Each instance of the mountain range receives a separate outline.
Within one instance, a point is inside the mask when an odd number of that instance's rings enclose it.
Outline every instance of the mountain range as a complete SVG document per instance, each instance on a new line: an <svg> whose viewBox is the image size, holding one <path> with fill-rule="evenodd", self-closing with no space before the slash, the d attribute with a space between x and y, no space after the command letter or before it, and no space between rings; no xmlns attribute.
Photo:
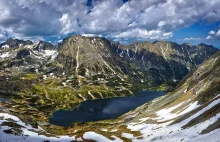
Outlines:
<svg viewBox="0 0 220 142"><path fill-rule="evenodd" d="M158 41L152 42L136 42L129 45L123 45L104 38L94 37L85 37L78 35L74 35L63 40L63 42L56 45L46 42L40 41L37 43L14 39L9 39L0 45L0 96L10 98L10 102L2 102L0 117L3 118L0 126L5 128L0 134L7 138L6 133L16 139L21 140L25 137L21 135L43 134L40 139L55 141L54 136L67 134L69 137L59 137L62 139L82 140L107 141L114 139L119 142L119 139L127 141L131 140L138 141L160 141L162 138L171 141L188 141L193 140L198 141L203 140L203 136L210 138L211 132L215 140L219 131L219 108L220 100L219 92L220 84L219 79L220 55L218 49L211 45L207 45L202 43L196 46L185 43L180 45L173 42ZM52 111L59 109L72 109L78 106L81 101L133 95L139 90L160 90L168 92L168 94L145 104L127 113L116 120L82 124L77 123L67 128L62 128L49 124L48 121ZM33 137L28 137L29 140L33 140ZM190 135L189 131L194 131ZM109 136L110 133L115 137Z"/></svg>

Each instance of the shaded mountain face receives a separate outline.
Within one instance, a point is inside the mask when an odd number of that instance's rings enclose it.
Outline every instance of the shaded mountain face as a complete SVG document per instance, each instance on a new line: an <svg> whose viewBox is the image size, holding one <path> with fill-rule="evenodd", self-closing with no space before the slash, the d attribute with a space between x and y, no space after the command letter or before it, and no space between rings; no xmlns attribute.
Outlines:
<svg viewBox="0 0 220 142"><path fill-rule="evenodd" d="M220 52L218 52L209 59L197 67L195 71L190 73L179 83L174 91L169 93L166 95L144 105L130 112L123 116L124 122L128 127L131 131L135 131L140 130L143 135L142 141L159 141L163 140L174 141L219 141L220 127L220 70Z"/></svg>
<svg viewBox="0 0 220 142"><path fill-rule="evenodd" d="M45 50L49 50L56 49L56 45L55 47L52 43L47 42L39 41L37 45L37 46L33 49L38 51Z"/></svg>
<svg viewBox="0 0 220 142"><path fill-rule="evenodd" d="M187 44L179 45L172 42L157 42L151 43L147 42L135 43L128 45L122 45L108 40L104 38L92 38L76 35L64 39L61 44L54 46L51 43L41 42L18 46L18 47L0 51L0 70L2 74L2 80L8 77L7 84L3 81L0 85L0 89L3 92L11 91L24 97L37 96L34 103L38 103L39 107L43 107L47 104L52 105L51 108L73 108L82 101L103 98L109 98L117 96L124 96L133 95L134 92L145 89L164 90L170 91L174 85L178 83L188 72L192 70L209 57L218 51L217 49L212 46L201 44L194 46Z"/></svg>

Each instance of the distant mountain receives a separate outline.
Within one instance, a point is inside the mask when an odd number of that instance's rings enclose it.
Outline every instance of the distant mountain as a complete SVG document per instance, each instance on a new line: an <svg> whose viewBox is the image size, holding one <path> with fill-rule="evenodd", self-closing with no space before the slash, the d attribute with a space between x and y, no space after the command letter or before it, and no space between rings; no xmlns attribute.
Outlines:
<svg viewBox="0 0 220 142"><path fill-rule="evenodd" d="M29 45L33 44L33 42L29 40L25 41L16 39L9 38L8 40L7 38L7 41L3 43L0 44L0 50L4 49L13 48L17 48L21 46Z"/></svg>

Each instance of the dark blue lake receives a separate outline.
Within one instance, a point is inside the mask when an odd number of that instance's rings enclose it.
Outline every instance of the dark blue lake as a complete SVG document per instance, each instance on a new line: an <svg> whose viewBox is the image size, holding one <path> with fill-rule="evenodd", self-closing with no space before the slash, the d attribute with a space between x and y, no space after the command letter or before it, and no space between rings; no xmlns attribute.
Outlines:
<svg viewBox="0 0 220 142"><path fill-rule="evenodd" d="M121 97L117 97L105 99L89 100L87 100L81 103L76 109L72 110L60 110L56 111L53 113L51 118L49 118L49 122L52 124L60 126L68 126L75 122L86 122L102 120L111 119L117 118L123 114L143 104L156 98L166 94L165 92L155 91L142 91L137 93L137 95L133 96Z"/></svg>

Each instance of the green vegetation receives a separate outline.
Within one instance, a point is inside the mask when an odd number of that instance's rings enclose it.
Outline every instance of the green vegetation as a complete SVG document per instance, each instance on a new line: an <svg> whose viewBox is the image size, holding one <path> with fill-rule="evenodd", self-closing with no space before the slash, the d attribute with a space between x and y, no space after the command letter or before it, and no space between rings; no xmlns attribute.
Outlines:
<svg viewBox="0 0 220 142"><path fill-rule="evenodd" d="M19 78L22 80L34 80L38 78L39 78L39 74L26 74L23 76Z"/></svg>

